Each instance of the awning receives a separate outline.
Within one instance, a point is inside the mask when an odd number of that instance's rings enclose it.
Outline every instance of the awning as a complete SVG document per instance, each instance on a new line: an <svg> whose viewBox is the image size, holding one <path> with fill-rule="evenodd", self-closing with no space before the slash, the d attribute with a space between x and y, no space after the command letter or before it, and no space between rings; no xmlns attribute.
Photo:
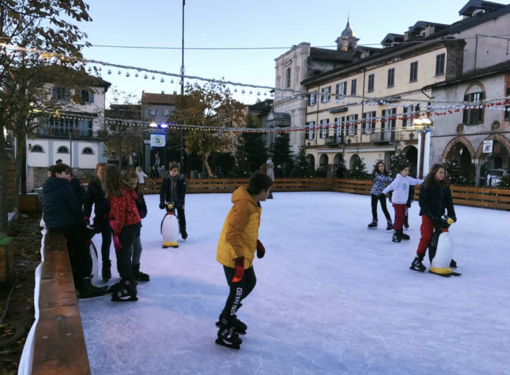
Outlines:
<svg viewBox="0 0 510 375"><path fill-rule="evenodd" d="M337 113L347 112L348 110L348 106L342 106L344 107L337 108L330 110L331 115L332 114Z"/></svg>

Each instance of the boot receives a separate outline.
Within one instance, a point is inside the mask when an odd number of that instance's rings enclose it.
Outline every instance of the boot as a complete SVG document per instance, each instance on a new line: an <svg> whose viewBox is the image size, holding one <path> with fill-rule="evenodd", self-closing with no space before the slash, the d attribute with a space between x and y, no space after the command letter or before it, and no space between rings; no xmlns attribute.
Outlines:
<svg viewBox="0 0 510 375"><path fill-rule="evenodd" d="M403 230L404 229L401 229L399 230L401 239L406 240L410 240L410 236L404 233Z"/></svg>
<svg viewBox="0 0 510 375"><path fill-rule="evenodd" d="M372 224L371 222L368 226L369 229L377 229L378 224L378 220L374 218L372 222Z"/></svg>
<svg viewBox="0 0 510 375"><path fill-rule="evenodd" d="M234 330L237 334L241 335L245 335L248 327L247 326L244 322L240 321L237 317L237 315L235 315L233 319L233 324ZM217 327L220 327L221 323L221 313L219 319L219 321L215 323ZM242 304L238 304L237 312L242 306Z"/></svg>
<svg viewBox="0 0 510 375"><path fill-rule="evenodd" d="M122 279L120 282L120 289L112 293L112 301L117 302L125 302L136 301L138 300L137 295L136 280L132 277L129 279Z"/></svg>
<svg viewBox="0 0 510 375"><path fill-rule="evenodd" d="M395 242L400 243L402 240L402 238L400 234L400 230L398 231L394 231L393 237L392 238L392 242Z"/></svg>
<svg viewBox="0 0 510 375"><path fill-rule="evenodd" d="M82 282L78 292L78 298L81 299L85 299L99 297L105 295L107 292L108 286L99 288L91 284L92 277L87 277L82 280Z"/></svg>
<svg viewBox="0 0 510 375"><path fill-rule="evenodd" d="M424 272L426 269L422 262L424 258L424 254L418 254L413 261L411 267L410 265L410 269L416 271L420 272Z"/></svg>
<svg viewBox="0 0 510 375"><path fill-rule="evenodd" d="M405 218L404 223L404 227L406 230L409 229L408 217L407 212Z"/></svg>
<svg viewBox="0 0 510 375"><path fill-rule="evenodd" d="M389 231L389 232L394 230L394 226L390 218L388 221L387 219L387 229L385 230Z"/></svg>
<svg viewBox="0 0 510 375"><path fill-rule="evenodd" d="M138 281L142 281L146 282L150 281L150 276L140 271L140 264L134 265L133 263L132 267L133 271L133 277Z"/></svg>
<svg viewBox="0 0 510 375"><path fill-rule="evenodd" d="M228 319L222 316L220 320L221 321L218 333L217 335L216 344L227 347L233 349L239 349L242 342L242 340L235 331L233 325L233 319L231 318Z"/></svg>
<svg viewBox="0 0 510 375"><path fill-rule="evenodd" d="M102 277L104 282L108 282L111 278L112 277L111 272L111 261L109 260L105 261L103 261L102 266Z"/></svg>
<svg viewBox="0 0 510 375"><path fill-rule="evenodd" d="M457 268L457 264L455 260L452 259L450 263L450 268Z"/></svg>

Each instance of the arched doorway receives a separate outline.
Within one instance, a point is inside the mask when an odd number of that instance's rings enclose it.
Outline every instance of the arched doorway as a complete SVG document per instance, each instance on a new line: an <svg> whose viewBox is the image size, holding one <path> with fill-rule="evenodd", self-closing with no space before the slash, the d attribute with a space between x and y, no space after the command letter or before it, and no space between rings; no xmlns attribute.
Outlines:
<svg viewBox="0 0 510 375"><path fill-rule="evenodd" d="M352 169L354 167L356 163L360 161L360 157L356 154L355 154L351 156L349 163L349 169Z"/></svg>
<svg viewBox="0 0 510 375"><path fill-rule="evenodd" d="M469 148L463 142L458 142L450 149L445 161L446 166L449 179L451 183L459 185L469 185L474 183L476 172L475 165L473 164Z"/></svg>
<svg viewBox="0 0 510 375"><path fill-rule="evenodd" d="M477 178L481 186L485 186L489 184L488 176L494 171L508 170L510 166L510 141L501 135L495 134L486 138L486 140L492 140L493 144L492 153L483 153L483 140L480 144L476 152L477 172Z"/></svg>
<svg viewBox="0 0 510 375"><path fill-rule="evenodd" d="M315 158L312 154L308 154L310 155L307 155L307 159L308 161L309 167L312 171L315 170Z"/></svg>
<svg viewBox="0 0 510 375"><path fill-rule="evenodd" d="M329 158L328 155L324 154L322 154L319 159L320 167L322 170L327 171L328 169L329 162Z"/></svg>
<svg viewBox="0 0 510 375"><path fill-rule="evenodd" d="M404 154L405 152L406 158L410 167L410 175L413 176L417 176L418 172L417 168L418 162L418 149L413 146L409 146L403 149Z"/></svg>

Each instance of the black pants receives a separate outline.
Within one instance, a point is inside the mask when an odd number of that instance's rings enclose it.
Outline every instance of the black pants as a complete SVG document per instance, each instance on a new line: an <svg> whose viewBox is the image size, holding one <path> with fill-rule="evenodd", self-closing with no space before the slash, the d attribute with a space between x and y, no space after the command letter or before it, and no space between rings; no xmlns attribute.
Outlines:
<svg viewBox="0 0 510 375"><path fill-rule="evenodd" d="M228 318L235 316L240 304L240 302L248 296L254 288L256 284L256 277L253 266L247 269L245 269L244 276L238 283L231 282L235 274L235 270L236 269L224 266L224 270L227 281L230 288L230 292L221 316Z"/></svg>
<svg viewBox="0 0 510 375"><path fill-rule="evenodd" d="M377 212L377 205L378 201L380 201L383 212L387 220L391 220L391 217L387 209L386 199L386 195L382 194L378 196L377 196L373 194L372 193L371 198L372 214L373 218L377 220L378 217Z"/></svg>
<svg viewBox="0 0 510 375"><path fill-rule="evenodd" d="M102 232L101 230L102 239L101 252L102 258L102 262L110 261L110 250L112 239L112 230L110 226L108 221L106 221L102 226Z"/></svg>
<svg viewBox="0 0 510 375"><path fill-rule="evenodd" d="M121 279L126 280L132 278L132 272L131 249L135 236L140 228L141 222L136 224L123 227L121 234L119 236L119 240L123 249L116 251L117 263L117 268L119 272Z"/></svg>
<svg viewBox="0 0 510 375"><path fill-rule="evenodd" d="M83 227L78 224L66 226L48 229L52 233L61 233L65 236L69 253L75 287L80 289L84 278L92 276L92 260L89 246L85 238L85 231Z"/></svg>
<svg viewBox="0 0 510 375"><path fill-rule="evenodd" d="M178 219L181 232L184 230L186 230L186 224L185 211L184 207L177 207L177 217Z"/></svg>

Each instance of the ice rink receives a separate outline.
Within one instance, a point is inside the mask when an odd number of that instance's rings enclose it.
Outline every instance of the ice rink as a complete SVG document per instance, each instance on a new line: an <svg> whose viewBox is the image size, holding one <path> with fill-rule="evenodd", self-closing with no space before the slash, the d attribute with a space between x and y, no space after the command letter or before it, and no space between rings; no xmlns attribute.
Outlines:
<svg viewBox="0 0 510 375"><path fill-rule="evenodd" d="M254 266L257 276L257 287L245 301L238 315L249 327L239 352L214 344L217 332L215 323L229 293L222 267L215 259L217 242L224 220L231 205L230 194L187 195L186 205L189 239L177 249L161 249L160 225L164 212L158 208L159 196L146 196L149 214L143 221L142 238L144 248L141 270L151 275L151 282L138 284L138 303L112 303L109 296L91 300L81 300L80 305L92 375L131 374L143 375L156 374L269 374L306 374L395 375L400 374L469 375L510 374L510 212L456 206L458 222L450 228L456 248L454 256L463 275L449 278L409 270L419 239L419 205L414 201L410 216L410 241L392 244L390 235L381 224L378 230L365 229L371 220L370 197L336 193L275 193L275 199L263 203L260 237L266 248L266 258L255 259ZM95 242L99 250L102 237L96 235ZM114 265L114 277L109 283L117 282L118 278ZM380 224L384 217L379 208ZM115 259L113 245L111 255Z"/></svg>

